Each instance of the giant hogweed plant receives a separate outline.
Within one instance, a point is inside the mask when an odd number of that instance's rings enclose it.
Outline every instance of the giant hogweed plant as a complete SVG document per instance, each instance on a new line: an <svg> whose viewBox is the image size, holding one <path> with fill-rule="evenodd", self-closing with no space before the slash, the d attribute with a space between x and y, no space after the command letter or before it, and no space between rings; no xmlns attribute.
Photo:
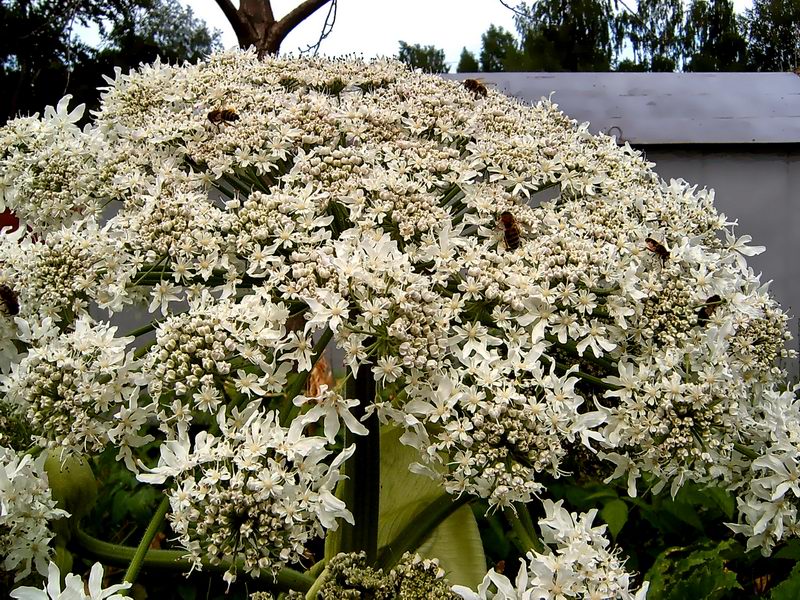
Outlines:
<svg viewBox="0 0 800 600"><path fill-rule="evenodd" d="M124 584L103 589L99 565L85 588L77 575L67 575L63 597L119 598L142 569L212 570L227 582L248 580L257 597L492 598L644 598L649 582L626 570L624 549L614 546L596 511L572 512L550 493L563 481L620 481L623 498L678 493L687 485L731 490L738 501L728 526L748 547L766 553L798 530L800 406L783 382L787 318L745 261L760 250L713 206L713 194L680 181L662 182L639 153L568 119L550 100L529 107L491 90L409 71L398 62L275 58L259 61L253 52L230 51L194 65L155 64L108 80L99 110L82 130L68 97L40 116L17 118L0 130L0 203L20 217L23 226L0 235L2 411L0 543L6 580L20 583L33 572L49 576L46 588L18 587L13 598L61 598L60 572L53 560L67 542L73 552L128 566ZM105 455L163 497L137 548L116 545L88 534L80 523L96 462ZM504 520L523 557L521 565L487 572L471 503ZM306 380L326 347L343 359L344 376L310 395ZM172 549L151 549L156 534L166 527Z"/></svg>

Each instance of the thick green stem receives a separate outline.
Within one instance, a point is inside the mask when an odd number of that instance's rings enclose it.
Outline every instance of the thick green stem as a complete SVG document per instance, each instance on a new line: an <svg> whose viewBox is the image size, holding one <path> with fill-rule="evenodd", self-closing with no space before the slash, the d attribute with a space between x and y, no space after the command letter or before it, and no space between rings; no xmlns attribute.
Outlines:
<svg viewBox="0 0 800 600"><path fill-rule="evenodd" d="M515 507L517 510L517 515L519 518L528 535L534 542L538 546L535 550L541 552L543 548L541 543L539 540L536 528L526 505L521 503L515 503Z"/></svg>
<svg viewBox="0 0 800 600"><path fill-rule="evenodd" d="M512 526L512 531L517 540L520 550L524 553L533 550L537 552L542 552L543 546L540 540L535 535L532 537L521 520L518 514L513 508L508 507L503 509L503 514L507 521Z"/></svg>
<svg viewBox="0 0 800 600"><path fill-rule="evenodd" d="M435 528L462 506L468 504L472 498L465 493L455 499L450 494L444 494L435 500L423 510L390 542L382 548L377 562L377 566L388 570L395 566L406 552L416 550L432 532Z"/></svg>
<svg viewBox="0 0 800 600"><path fill-rule="evenodd" d="M379 515L380 477L380 426L377 415L374 411L364 422L369 432L366 436L359 436L347 431L345 437L346 446L355 444L355 452L345 465L344 471L348 478L344 482L342 498L353 514L355 526L343 522L339 550L343 552L366 552L367 564L373 564L377 557L377 546ZM369 363L360 366L356 379L347 383L348 396L357 398L360 403L351 413L360 420L365 413L366 408L374 402L376 386Z"/></svg>
<svg viewBox="0 0 800 600"><path fill-rule="evenodd" d="M126 333L123 337L137 337L153 331L164 320L155 320L151 322L138 328Z"/></svg>
<svg viewBox="0 0 800 600"><path fill-rule="evenodd" d="M132 584L136 581L146 555L150 549L150 545L163 524L167 512L169 508L169 498L165 495L155 512L137 548L124 577L124 581ZM121 594L126 596L126 591L122 591Z"/></svg>
<svg viewBox="0 0 800 600"><path fill-rule="evenodd" d="M99 559L108 564L123 565L129 564L133 559L137 549L131 547L114 544L100 540L89 535L78 528L73 539L90 557ZM142 566L151 569L161 569L187 572L195 566L192 561L187 558L184 550L160 550L151 549L145 556L142 562ZM308 591L315 580L307 575L291 569L284 568L279 571L275 584L277 588L287 590ZM203 559L202 564L204 569L215 572L225 572L231 567L231 560L224 560L215 565ZM261 577L269 582L273 581L271 573L265 571ZM237 570L241 570L244 563L243 559L237 559Z"/></svg>
<svg viewBox="0 0 800 600"><path fill-rule="evenodd" d="M310 588L306 593L305 600L316 600L319 593L326 581L328 577L329 572L327 566L323 570L315 580Z"/></svg>

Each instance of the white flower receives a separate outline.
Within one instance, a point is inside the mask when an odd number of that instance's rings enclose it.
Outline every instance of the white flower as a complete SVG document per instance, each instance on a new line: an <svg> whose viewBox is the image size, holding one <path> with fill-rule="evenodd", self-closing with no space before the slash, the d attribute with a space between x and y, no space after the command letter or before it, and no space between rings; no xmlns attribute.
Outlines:
<svg viewBox="0 0 800 600"><path fill-rule="evenodd" d="M48 569L48 579L44 588L40 589L27 586L17 588L10 593L10 597L19 600L122 600L128 596L116 592L131 588L131 583L127 582L113 585L107 588L102 588L103 568L99 562L94 563L91 569L88 584L88 590L82 579L77 575L70 573L66 575L64 588L61 590L61 577L58 567L51 562Z"/></svg>
<svg viewBox="0 0 800 600"><path fill-rule="evenodd" d="M294 421L300 426L305 426L323 419L323 428L325 436L329 443L333 444L339 431L341 421L349 431L358 435L367 435L369 430L353 416L350 409L360 404L359 399L346 399L333 390L329 390L327 385L323 384L320 388L318 396L314 397L298 396L292 401L297 407L311 404L312 408Z"/></svg>

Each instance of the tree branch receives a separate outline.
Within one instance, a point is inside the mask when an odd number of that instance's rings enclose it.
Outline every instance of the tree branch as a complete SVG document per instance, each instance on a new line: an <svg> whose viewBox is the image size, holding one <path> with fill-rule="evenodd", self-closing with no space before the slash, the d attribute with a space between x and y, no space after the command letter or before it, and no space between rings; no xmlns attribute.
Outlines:
<svg viewBox="0 0 800 600"><path fill-rule="evenodd" d="M336 15L338 3L338 0L332 0L319 37L315 44L308 45L300 54L310 52L316 56L324 39L328 37L332 31L336 20Z"/></svg>
<svg viewBox="0 0 800 600"><path fill-rule="evenodd" d="M231 25L238 40L240 45L249 37L247 28L240 16L236 8L230 0L216 0L216 2Z"/></svg>
<svg viewBox="0 0 800 600"><path fill-rule="evenodd" d="M274 30L274 35L280 42L286 37L291 30L295 28L298 24L332 0L306 0L284 16L281 20L275 23Z"/></svg>

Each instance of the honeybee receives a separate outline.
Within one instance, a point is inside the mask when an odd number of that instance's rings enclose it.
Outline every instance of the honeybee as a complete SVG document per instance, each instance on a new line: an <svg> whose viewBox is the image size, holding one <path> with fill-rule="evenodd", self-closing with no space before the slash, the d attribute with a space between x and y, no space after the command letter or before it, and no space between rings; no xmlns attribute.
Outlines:
<svg viewBox="0 0 800 600"><path fill-rule="evenodd" d="M718 306L723 303L720 296L715 294L708 298L703 306L699 310L697 314L698 322L702 324L707 322L711 317Z"/></svg>
<svg viewBox="0 0 800 600"><path fill-rule="evenodd" d="M660 243L653 238L647 237L645 240L646 248L657 255L661 258L662 262L665 262L669 257L669 253L667 249Z"/></svg>
<svg viewBox="0 0 800 600"><path fill-rule="evenodd" d="M0 312L2 312L9 316L16 316L19 312L18 294L13 289L6 285L0 284Z"/></svg>
<svg viewBox="0 0 800 600"><path fill-rule="evenodd" d="M216 109L209 112L207 116L210 122L218 126L222 123L225 122L231 123L236 121L240 118L233 108L224 108L220 109Z"/></svg>
<svg viewBox="0 0 800 600"><path fill-rule="evenodd" d="M487 96L488 91L485 85L481 80L468 78L463 81L463 85L468 91L472 92L476 99Z"/></svg>
<svg viewBox="0 0 800 600"><path fill-rule="evenodd" d="M500 574L504 573L505 567L505 561L503 560L499 560L496 564L494 568L496 572Z"/></svg>
<svg viewBox="0 0 800 600"><path fill-rule="evenodd" d="M500 216L500 225L503 231L505 247L509 250L514 250L520 247L521 241L521 229L518 223L512 213L508 211L504 211Z"/></svg>
<svg viewBox="0 0 800 600"><path fill-rule="evenodd" d="M753 582L753 586L754 592L760 596L765 594L770 587L772 580L772 575L768 573L766 574L755 578Z"/></svg>

